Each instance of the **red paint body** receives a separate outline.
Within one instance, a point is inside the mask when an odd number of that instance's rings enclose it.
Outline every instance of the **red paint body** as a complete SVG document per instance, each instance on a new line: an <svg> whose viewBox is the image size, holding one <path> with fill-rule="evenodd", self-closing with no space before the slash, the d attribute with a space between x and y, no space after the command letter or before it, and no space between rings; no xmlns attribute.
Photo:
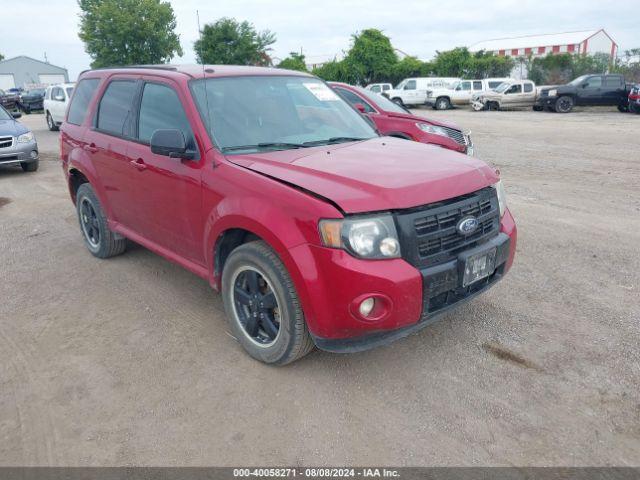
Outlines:
<svg viewBox="0 0 640 480"><path fill-rule="evenodd" d="M62 165L73 197L72 175L82 174L92 185L108 218L110 228L208 280L215 289L220 288L220 273L214 264L216 243L227 229L243 229L260 237L277 252L290 274L296 287L309 328L314 336L331 339L358 336L371 332L394 329L418 322L422 308L422 279L419 270L403 259L367 260L355 258L345 251L322 246L318 228L319 219L338 218L354 213L395 210L419 206L448 199L486 187L498 181L495 171L479 160L450 150L388 137L328 146L254 154L224 156L213 145L191 96L188 82L194 78L247 75L282 75L283 71L248 67L215 67L215 73L203 73L202 67L182 68L178 71L158 71L139 69L91 71L81 75L80 79L99 78L100 84L82 126L63 122L61 130L61 151ZM199 160L180 160L152 154L148 145L101 133L92 127L96 107L109 81L114 78L145 79L166 83L178 93L192 128L199 152ZM353 312L353 300L364 294L380 294L391 307L389 313L374 322L359 320ZM511 267L516 243L516 227L508 210L501 221L500 230L511 238L510 251L504 273ZM285 75L304 75L285 71Z"/></svg>
<svg viewBox="0 0 640 480"><path fill-rule="evenodd" d="M328 83L334 88L347 90L360 98L364 104L370 105L376 111L363 113L374 122L381 135L398 136L423 143L433 144L462 153L466 152L467 146L457 142L452 138L425 132L416 126L416 123L423 123L439 126L443 126L462 131L460 127L453 123L436 121L408 113L401 113L385 110L382 106L371 99L372 95L369 97L365 97L357 89L350 85L336 82Z"/></svg>

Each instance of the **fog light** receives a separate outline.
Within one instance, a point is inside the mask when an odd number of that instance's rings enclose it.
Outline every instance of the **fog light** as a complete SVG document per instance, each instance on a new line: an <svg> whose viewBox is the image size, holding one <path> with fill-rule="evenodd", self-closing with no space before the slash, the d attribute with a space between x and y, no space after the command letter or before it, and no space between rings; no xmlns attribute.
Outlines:
<svg viewBox="0 0 640 480"><path fill-rule="evenodd" d="M33 149L30 153L30 157L33 159L36 159L38 156L38 152L34 150Z"/></svg>
<svg viewBox="0 0 640 480"><path fill-rule="evenodd" d="M368 317L374 308L375 304L375 299L372 297L368 297L360 303L359 309L359 313L364 317Z"/></svg>

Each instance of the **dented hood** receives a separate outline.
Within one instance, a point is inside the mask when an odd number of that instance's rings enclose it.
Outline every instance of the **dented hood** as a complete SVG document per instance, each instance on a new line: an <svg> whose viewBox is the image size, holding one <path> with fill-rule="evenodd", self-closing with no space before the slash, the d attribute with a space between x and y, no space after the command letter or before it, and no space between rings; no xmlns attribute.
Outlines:
<svg viewBox="0 0 640 480"><path fill-rule="evenodd" d="M226 156L230 162L307 190L330 200L347 213L369 212L407 208L443 200L474 191L496 182L498 178L494 170L478 159L436 146L389 137L382 137L364 141L309 148Z"/></svg>

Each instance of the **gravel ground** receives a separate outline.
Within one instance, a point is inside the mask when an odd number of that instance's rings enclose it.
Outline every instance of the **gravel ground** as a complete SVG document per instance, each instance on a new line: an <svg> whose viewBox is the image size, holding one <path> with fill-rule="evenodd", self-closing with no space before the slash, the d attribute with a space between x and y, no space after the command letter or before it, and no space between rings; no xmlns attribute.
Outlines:
<svg viewBox="0 0 640 480"><path fill-rule="evenodd" d="M520 228L516 264L506 279L486 294L444 317L439 323L387 347L349 356L316 352L286 368L272 368L251 360L227 333L220 297L202 280L142 248L133 245L125 255L106 261L95 260L85 249L57 160L57 134L46 131L42 115L25 116L23 121L34 128L42 150L41 170L29 175L16 168L0 170L0 465L490 465L640 465L640 190L640 117L599 108L565 115L529 112L416 111L423 116L453 120L472 132L479 156L501 169L509 204Z"/></svg>

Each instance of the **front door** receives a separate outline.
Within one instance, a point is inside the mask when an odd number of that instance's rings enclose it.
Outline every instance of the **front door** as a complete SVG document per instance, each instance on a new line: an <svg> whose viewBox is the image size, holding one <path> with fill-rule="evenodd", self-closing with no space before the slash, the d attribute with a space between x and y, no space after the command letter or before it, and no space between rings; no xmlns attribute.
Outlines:
<svg viewBox="0 0 640 480"><path fill-rule="evenodd" d="M139 111L137 116L136 141L130 142L127 152L129 164L133 166L131 174L136 186L134 196L139 215L139 222L143 229L142 236L160 246L194 262L204 265L203 228L201 201L201 170L205 161L204 155L199 151L183 105L184 99L173 84L155 80L145 82L142 90ZM178 129L184 134L188 148L197 152L195 160L184 160L152 153L149 144L153 132L159 129Z"/></svg>
<svg viewBox="0 0 640 480"><path fill-rule="evenodd" d="M590 76L580 87L581 91L579 91L578 100L580 105L598 105L602 103L602 76Z"/></svg>

